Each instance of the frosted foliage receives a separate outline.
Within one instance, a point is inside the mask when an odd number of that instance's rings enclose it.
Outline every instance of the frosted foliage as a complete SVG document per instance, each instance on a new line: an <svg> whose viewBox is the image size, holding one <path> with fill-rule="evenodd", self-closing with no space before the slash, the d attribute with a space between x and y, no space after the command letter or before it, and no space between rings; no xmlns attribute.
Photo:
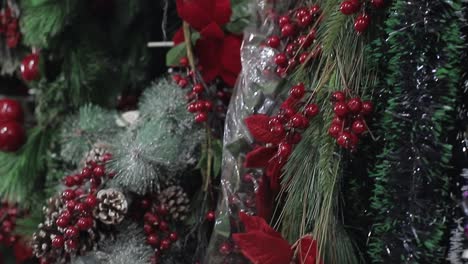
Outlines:
<svg viewBox="0 0 468 264"><path fill-rule="evenodd" d="M152 254L152 250L150 246L147 245L143 231L135 224L123 226L121 231L117 236L115 240L105 240L99 243L97 251L91 252L87 255L76 259L71 263L73 264L145 264L150 263L150 258Z"/></svg>
<svg viewBox="0 0 468 264"><path fill-rule="evenodd" d="M114 182L122 188L141 194L157 189L161 183L175 177L188 168L196 164L197 151L203 136L202 130L193 123L193 116L186 111L184 95L179 88L168 85L166 81L162 80L162 84L154 84L143 96L143 102L141 106L141 117L135 129L125 134L121 140L117 140L114 149L114 157L109 166L117 173Z"/></svg>
<svg viewBox="0 0 468 264"><path fill-rule="evenodd" d="M97 106L89 105L81 107L77 114L68 117L61 128L60 143L62 147L61 151L61 155L64 160L69 162L76 163L80 161L84 154L88 152L94 143L99 141L106 142L114 136L119 130L115 122L115 113L112 111L105 110Z"/></svg>

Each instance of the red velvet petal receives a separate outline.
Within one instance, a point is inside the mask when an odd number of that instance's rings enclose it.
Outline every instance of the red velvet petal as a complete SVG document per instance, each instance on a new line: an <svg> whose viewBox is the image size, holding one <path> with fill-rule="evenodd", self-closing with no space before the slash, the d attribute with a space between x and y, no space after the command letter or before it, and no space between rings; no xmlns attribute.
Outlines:
<svg viewBox="0 0 468 264"><path fill-rule="evenodd" d="M204 27L203 28L200 32L201 36L204 38L209 38L214 39L210 41L223 41L224 37L224 33L222 30L216 23L212 22L211 23Z"/></svg>
<svg viewBox="0 0 468 264"><path fill-rule="evenodd" d="M234 74L230 72L225 70L226 69L222 69L220 76L224 82L225 82L227 86L232 87L235 85L237 80L238 74Z"/></svg>
<svg viewBox="0 0 468 264"><path fill-rule="evenodd" d="M197 41L195 52L196 51L199 62L199 64L202 68L202 72L201 72L205 82L210 82L214 80L219 75L220 71L219 59L220 55L219 53L221 52L220 47L221 43L215 39L209 38L202 38Z"/></svg>
<svg viewBox="0 0 468 264"><path fill-rule="evenodd" d="M14 244L14 248L13 248L16 261L17 264L22 263L28 259L32 258L32 249L24 244L20 242L18 242Z"/></svg>
<svg viewBox="0 0 468 264"><path fill-rule="evenodd" d="M282 240L282 238L281 234L269 226L267 222L261 217L257 216L252 216L248 215L243 212L240 212L239 215L240 219L244 225L245 228L247 233L249 233L255 231L260 231L270 235L274 237L281 238Z"/></svg>
<svg viewBox="0 0 468 264"><path fill-rule="evenodd" d="M215 11L213 14L213 18L216 22L219 25L223 25L229 22L232 13L230 0L215 0Z"/></svg>
<svg viewBox="0 0 468 264"><path fill-rule="evenodd" d="M207 2L208 0L176 0L177 6L177 10L179 17L190 24L194 28L199 31L201 30L212 21L211 14L210 12L206 12L200 4L199 1L203 2ZM214 2L216 0L209 0ZM212 10L207 10L210 11Z"/></svg>
<svg viewBox="0 0 468 264"><path fill-rule="evenodd" d="M277 193L279 192L281 187L280 183L281 171L285 163L285 162L280 161L282 160L277 156L270 160L270 161L265 172L265 174L269 177L270 183L270 187L275 195Z"/></svg>
<svg viewBox="0 0 468 264"><path fill-rule="evenodd" d="M173 41L175 45L177 45L183 42L184 42L185 38L184 35L183 28L181 28L174 34Z"/></svg>
<svg viewBox="0 0 468 264"><path fill-rule="evenodd" d="M269 221L271 217L273 212L273 204L274 198L269 185L269 180L264 174L260 180L259 179L258 187L255 193L256 197L256 207L257 215Z"/></svg>
<svg viewBox="0 0 468 264"><path fill-rule="evenodd" d="M274 237L260 231L254 231L249 233L237 234L233 234L233 238L236 243L245 257L249 259L254 264L289 264L292 258L293 253L287 241L281 238Z"/></svg>
<svg viewBox="0 0 468 264"><path fill-rule="evenodd" d="M317 244L316 240L313 239L312 236L308 235L303 237L299 240L299 263L302 264L314 264L316 263L317 253Z"/></svg>
<svg viewBox="0 0 468 264"><path fill-rule="evenodd" d="M236 75L240 74L241 68L240 51L242 43L242 37L233 35L228 35L224 38L222 55L221 60L222 65L225 70Z"/></svg>
<svg viewBox="0 0 468 264"><path fill-rule="evenodd" d="M244 167L249 168L263 168L268 166L269 162L277 152L278 148L276 147L267 147L261 146L255 148L247 154L244 163Z"/></svg>
<svg viewBox="0 0 468 264"><path fill-rule="evenodd" d="M247 127L252 135L256 141L263 143L271 143L278 144L281 142L282 138L275 134L270 131L269 123L270 117L266 115L262 114L256 114L258 115L253 115L246 118L245 121Z"/></svg>

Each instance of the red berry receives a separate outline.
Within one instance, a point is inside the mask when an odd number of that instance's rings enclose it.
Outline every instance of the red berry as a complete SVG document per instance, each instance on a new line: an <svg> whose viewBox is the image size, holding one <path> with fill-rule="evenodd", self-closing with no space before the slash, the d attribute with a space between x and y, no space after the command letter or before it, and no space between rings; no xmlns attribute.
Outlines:
<svg viewBox="0 0 468 264"><path fill-rule="evenodd" d="M254 177L251 173L248 173L244 174L242 178L244 182L248 182L247 183L251 182L254 178ZM214 217L213 215L213 219L214 221Z"/></svg>
<svg viewBox="0 0 468 264"><path fill-rule="evenodd" d="M358 143L359 143L359 139L357 135L353 133L350 133L349 136L349 146L351 149L355 149Z"/></svg>
<svg viewBox="0 0 468 264"><path fill-rule="evenodd" d="M171 241L168 239L164 239L161 241L160 248L161 250L165 250L169 249L171 245Z"/></svg>
<svg viewBox="0 0 468 264"><path fill-rule="evenodd" d="M347 0L345 1L343 1L340 5L340 12L345 15L350 15L356 12L354 4L351 1Z"/></svg>
<svg viewBox="0 0 468 264"><path fill-rule="evenodd" d="M313 18L312 15L310 15L308 14L304 16L298 20L298 25L303 28L304 28L308 26L312 23Z"/></svg>
<svg viewBox="0 0 468 264"><path fill-rule="evenodd" d="M292 70L296 68L298 64L298 62L295 58L291 58L290 60L289 58L288 64L288 68Z"/></svg>
<svg viewBox="0 0 468 264"><path fill-rule="evenodd" d="M184 78L182 79L180 79L177 84L180 86L178 87L185 88L188 84L188 80Z"/></svg>
<svg viewBox="0 0 468 264"><path fill-rule="evenodd" d="M294 56L298 48L297 45L293 44L288 44L285 49L286 54L290 56Z"/></svg>
<svg viewBox="0 0 468 264"><path fill-rule="evenodd" d="M66 218L71 219L72 214L71 211L67 210L65 210L61 213L60 217L62 217Z"/></svg>
<svg viewBox="0 0 468 264"><path fill-rule="evenodd" d="M291 119L291 121L292 127L297 128L302 128L304 125L302 116L299 114L294 115Z"/></svg>
<svg viewBox="0 0 468 264"><path fill-rule="evenodd" d="M57 219L55 222L57 226L63 228L67 227L70 221L70 219L66 217L62 217L62 216L58 218Z"/></svg>
<svg viewBox="0 0 468 264"><path fill-rule="evenodd" d="M283 158L287 159L292 152L292 148L291 144L284 142L283 142L279 144L278 151L278 155L282 158Z"/></svg>
<svg viewBox="0 0 468 264"><path fill-rule="evenodd" d="M158 225L159 223L157 216L156 216L153 214L149 212L148 212L144 214L144 219L146 223L153 225Z"/></svg>
<svg viewBox="0 0 468 264"><path fill-rule="evenodd" d="M178 237L177 233L175 232L171 232L169 235L169 239L174 242L175 241L177 241Z"/></svg>
<svg viewBox="0 0 468 264"><path fill-rule="evenodd" d="M295 113L295 112L292 108L288 107L284 107L286 108L282 108L282 112L286 118L291 118Z"/></svg>
<svg viewBox="0 0 468 264"><path fill-rule="evenodd" d="M61 236L58 235L56 236L52 239L51 245L52 243L52 247L57 248L62 248L64 245L64 238Z"/></svg>
<svg viewBox="0 0 468 264"><path fill-rule="evenodd" d="M192 103L188 104L187 108L188 112L193 113L197 112L197 110L196 103Z"/></svg>
<svg viewBox="0 0 468 264"><path fill-rule="evenodd" d="M359 135L367 130L367 128L364 121L359 119L358 119L353 122L351 129L354 133Z"/></svg>
<svg viewBox="0 0 468 264"><path fill-rule="evenodd" d="M284 78L286 76L287 72L287 68L285 67L277 67L276 72L279 77Z"/></svg>
<svg viewBox="0 0 468 264"><path fill-rule="evenodd" d="M202 113L198 113L195 117L195 122L198 123L202 123L207 121L208 119L208 114L205 112L200 112Z"/></svg>
<svg viewBox="0 0 468 264"><path fill-rule="evenodd" d="M306 106L305 111L305 115L310 118L315 117L319 112L319 108L317 104L310 104Z"/></svg>
<svg viewBox="0 0 468 264"><path fill-rule="evenodd" d="M344 148L348 148L350 145L351 135L352 134L346 131L342 131L344 132L339 133L337 140L338 145L339 145Z"/></svg>
<svg viewBox="0 0 468 264"><path fill-rule="evenodd" d="M89 217L81 217L83 218L79 218L76 225L80 230L85 231L91 228L92 228L93 224L93 219Z"/></svg>
<svg viewBox="0 0 468 264"><path fill-rule="evenodd" d="M0 124L3 123L13 121L19 122L19 123L23 122L24 116L23 110L20 103L17 101L12 99L4 98L0 100Z"/></svg>
<svg viewBox="0 0 468 264"><path fill-rule="evenodd" d="M354 25L355 30L359 33L361 33L365 31L369 25L370 21L370 19L368 15L362 14L364 15L359 15L356 19Z"/></svg>
<svg viewBox="0 0 468 264"><path fill-rule="evenodd" d="M337 91L332 94L331 99L334 102L344 102L346 100L346 96L344 92L340 91Z"/></svg>
<svg viewBox="0 0 468 264"><path fill-rule="evenodd" d="M214 221L216 216L215 217L215 212L213 211L208 211L206 214L205 218L208 222L212 222Z"/></svg>
<svg viewBox="0 0 468 264"><path fill-rule="evenodd" d="M292 133L291 133L288 139L288 143L293 144L298 144L302 139L302 137L300 133L296 132Z"/></svg>
<svg viewBox="0 0 468 264"><path fill-rule="evenodd" d="M13 152L18 150L24 143L26 139L26 135L23 127L19 123L15 121L10 121L12 122L0 123L0 151L9 152Z"/></svg>
<svg viewBox="0 0 468 264"><path fill-rule="evenodd" d="M346 116L348 114L349 110L346 103L342 102L336 102L333 109L336 115L342 117Z"/></svg>
<svg viewBox="0 0 468 264"><path fill-rule="evenodd" d="M81 176L86 179L91 177L92 173L91 169L88 167L84 167L86 168L83 168L81 172Z"/></svg>
<svg viewBox="0 0 468 264"><path fill-rule="evenodd" d="M203 112L205 109L205 105L204 101L200 100L200 101L195 102L195 108L197 112Z"/></svg>
<svg viewBox="0 0 468 264"><path fill-rule="evenodd" d="M329 129L328 131L329 135L335 138L337 138L342 129L342 126L337 124L332 124Z"/></svg>
<svg viewBox="0 0 468 264"><path fill-rule="evenodd" d="M280 53L276 55L274 59L275 64L277 64L279 66L287 66L288 62L288 60L287 56L283 53Z"/></svg>
<svg viewBox="0 0 468 264"><path fill-rule="evenodd" d="M204 109L207 111L212 111L213 109L213 102L211 101L206 100L208 101L204 101Z"/></svg>
<svg viewBox="0 0 468 264"><path fill-rule="evenodd" d="M285 130L283 126L284 125L278 124L273 126L272 126L270 130L274 135L281 137L285 136Z"/></svg>
<svg viewBox="0 0 468 264"><path fill-rule="evenodd" d="M163 221L162 220L159 224L159 227L161 231L165 231L169 230L169 226L167 222Z"/></svg>
<svg viewBox="0 0 468 264"><path fill-rule="evenodd" d="M97 177L101 177L105 175L105 167L102 165L97 165L97 166L93 168L93 175Z"/></svg>
<svg viewBox="0 0 468 264"><path fill-rule="evenodd" d="M66 190L62 192L62 198L65 200L71 200L75 198L75 191L71 189L66 189Z"/></svg>
<svg viewBox="0 0 468 264"><path fill-rule="evenodd" d="M66 205L67 209L71 210L75 210L74 209L76 205L76 204L75 200L70 200L66 202Z"/></svg>
<svg viewBox="0 0 468 264"><path fill-rule="evenodd" d="M310 14L312 15L316 15L320 13L320 6L318 5L313 5L310 9Z"/></svg>
<svg viewBox="0 0 468 264"><path fill-rule="evenodd" d="M351 98L347 103L348 108L350 112L355 113L359 113L361 111L362 107L362 103L360 99L361 98Z"/></svg>
<svg viewBox="0 0 468 264"><path fill-rule="evenodd" d="M179 64L183 67L187 67L189 63L189 61L187 57L184 57L179 60Z"/></svg>
<svg viewBox="0 0 468 264"><path fill-rule="evenodd" d="M267 41L267 45L271 47L271 48L275 48L275 49L279 47L281 43L280 38L277 36L271 36Z"/></svg>
<svg viewBox="0 0 468 264"><path fill-rule="evenodd" d="M281 33L282 37L289 37L293 36L295 32L295 28L293 24L288 24L284 25L281 29Z"/></svg>
<svg viewBox="0 0 468 264"><path fill-rule="evenodd" d="M75 251L78 247L78 243L77 240L72 239L65 241L65 248L71 251Z"/></svg>
<svg viewBox="0 0 468 264"><path fill-rule="evenodd" d="M231 253L232 249L231 245L229 243L225 242L223 243L222 243L219 249L219 252L224 255L227 255Z"/></svg>
<svg viewBox="0 0 468 264"><path fill-rule="evenodd" d="M158 246L160 241L159 240L159 236L158 238L157 234L154 233L147 236L147 243L152 246Z"/></svg>
<svg viewBox="0 0 468 264"><path fill-rule="evenodd" d="M65 186L69 187L73 187L76 183L75 181L75 177L73 176L66 176L63 181Z"/></svg>
<svg viewBox="0 0 468 264"><path fill-rule="evenodd" d="M112 154L110 153L104 153L104 155L102 157L102 161L105 162L110 161L112 158Z"/></svg>
<svg viewBox="0 0 468 264"><path fill-rule="evenodd" d="M94 208L97 204L98 201L97 200L96 196L91 194L87 196L84 202L89 208Z"/></svg>
<svg viewBox="0 0 468 264"><path fill-rule="evenodd" d="M88 207L87 208L86 204L82 203L76 203L75 208L74 206L74 211L79 213L83 213L83 212L87 211Z"/></svg>
<svg viewBox="0 0 468 264"><path fill-rule="evenodd" d="M144 224L143 229L145 233L146 234L148 235L154 232L152 225L146 224Z"/></svg>
<svg viewBox="0 0 468 264"><path fill-rule="evenodd" d="M290 23L290 18L287 16L280 16L278 22L279 22L279 26L281 27L285 26L285 25Z"/></svg>
<svg viewBox="0 0 468 264"><path fill-rule="evenodd" d="M273 126L280 125L282 124L280 118L276 117L272 117L269 121L269 127L272 128Z"/></svg>
<svg viewBox="0 0 468 264"><path fill-rule="evenodd" d="M304 96L305 92L305 87L303 83L300 83L300 84L293 86L290 91L290 96L291 96L297 99L301 99Z"/></svg>
<svg viewBox="0 0 468 264"><path fill-rule="evenodd" d="M299 8L296 12L295 14L297 19L299 19L307 15L309 15L309 12L307 8L305 7L301 8Z"/></svg>
<svg viewBox="0 0 468 264"><path fill-rule="evenodd" d="M70 238L72 238L78 236L79 232L79 230L74 226L70 226L66 228L65 233L65 237Z"/></svg>
<svg viewBox="0 0 468 264"><path fill-rule="evenodd" d="M22 62L20 68L21 73L24 80L29 81L37 80L40 76L39 67L39 55L35 53L28 55L22 60Z"/></svg>
<svg viewBox="0 0 468 264"><path fill-rule="evenodd" d="M195 84L192 90L195 93L199 94L203 92L204 90L204 88L202 84Z"/></svg>
<svg viewBox="0 0 468 264"><path fill-rule="evenodd" d="M175 74L172 76L172 80L176 83L178 83L178 81L182 78L180 74Z"/></svg>
<svg viewBox="0 0 468 264"><path fill-rule="evenodd" d="M385 4L384 0L372 0L370 1L372 6L375 8L381 8L385 6Z"/></svg>
<svg viewBox="0 0 468 264"><path fill-rule="evenodd" d="M299 62L302 64L306 63L309 56L309 53L305 52L304 52L300 55L299 60Z"/></svg>
<svg viewBox="0 0 468 264"><path fill-rule="evenodd" d="M372 113L373 111L373 103L369 101L364 101L362 104L362 108L361 113L364 115L368 115Z"/></svg>

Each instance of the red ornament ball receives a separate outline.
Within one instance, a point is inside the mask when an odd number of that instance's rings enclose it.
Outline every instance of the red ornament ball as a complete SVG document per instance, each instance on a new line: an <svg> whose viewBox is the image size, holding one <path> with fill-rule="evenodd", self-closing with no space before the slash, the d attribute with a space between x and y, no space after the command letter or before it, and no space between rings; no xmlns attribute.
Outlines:
<svg viewBox="0 0 468 264"><path fill-rule="evenodd" d="M192 89L193 92L197 94L199 94L203 92L204 90L204 88L202 84L195 84L193 88Z"/></svg>
<svg viewBox="0 0 468 264"><path fill-rule="evenodd" d="M19 122L19 123L23 122L24 116L23 110L20 103L17 101L12 99L4 98L0 100L0 124L3 123L13 121Z"/></svg>
<svg viewBox="0 0 468 264"><path fill-rule="evenodd" d="M306 63L309 56L309 53L305 52L304 52L300 55L299 60L299 62L302 64Z"/></svg>
<svg viewBox="0 0 468 264"><path fill-rule="evenodd" d="M77 229L75 226L69 226L65 231L65 237L70 238L77 237L79 233L78 227Z"/></svg>
<svg viewBox="0 0 468 264"><path fill-rule="evenodd" d="M77 249L78 248L78 244L77 240L74 239L70 239L65 242L65 247L68 249L73 251Z"/></svg>
<svg viewBox="0 0 468 264"><path fill-rule="evenodd" d="M24 143L26 139L26 135L24 130L22 126L17 122L13 121L13 122L0 123L0 151L9 152L14 152L18 150Z"/></svg>
<svg viewBox="0 0 468 264"><path fill-rule="evenodd" d="M171 232L169 235L169 239L174 242L175 240L176 242L178 238L178 234L175 232Z"/></svg>
<svg viewBox="0 0 468 264"><path fill-rule="evenodd" d="M189 61L187 57L182 57L179 61L180 66L185 67L187 67L189 63Z"/></svg>
<svg viewBox="0 0 468 264"><path fill-rule="evenodd" d="M292 145L286 142L279 143L278 154L281 158L285 158L285 159L289 157L289 156L292 152Z"/></svg>
<svg viewBox="0 0 468 264"><path fill-rule="evenodd" d="M39 79L40 74L39 69L39 56L36 52L26 56L22 61L21 66L20 64L20 69L23 79L27 81L33 81Z"/></svg>
<svg viewBox="0 0 468 264"><path fill-rule="evenodd" d="M280 16L278 20L279 25L280 27L284 27L286 25L290 23L290 18L287 16Z"/></svg>

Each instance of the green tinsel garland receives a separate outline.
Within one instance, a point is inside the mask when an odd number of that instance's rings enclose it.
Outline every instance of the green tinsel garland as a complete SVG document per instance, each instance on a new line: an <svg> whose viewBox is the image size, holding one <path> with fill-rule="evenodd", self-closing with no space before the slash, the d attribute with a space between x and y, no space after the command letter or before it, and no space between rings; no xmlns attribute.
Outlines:
<svg viewBox="0 0 468 264"><path fill-rule="evenodd" d="M384 147L371 174L376 179L371 204L374 221L368 247L368 251L373 263L440 263L444 257L446 246L443 236L446 231L446 223L448 196L448 177L446 173L451 155L451 147L447 143L446 137L453 123L453 111L460 74L457 67L460 62L460 33L456 12L460 7L459 1L428 0L413 2L397 0L391 8L390 18L386 21L386 31L388 35L386 51L387 73L384 77L387 83L385 94L389 100L381 121L380 134L384 136Z"/></svg>

